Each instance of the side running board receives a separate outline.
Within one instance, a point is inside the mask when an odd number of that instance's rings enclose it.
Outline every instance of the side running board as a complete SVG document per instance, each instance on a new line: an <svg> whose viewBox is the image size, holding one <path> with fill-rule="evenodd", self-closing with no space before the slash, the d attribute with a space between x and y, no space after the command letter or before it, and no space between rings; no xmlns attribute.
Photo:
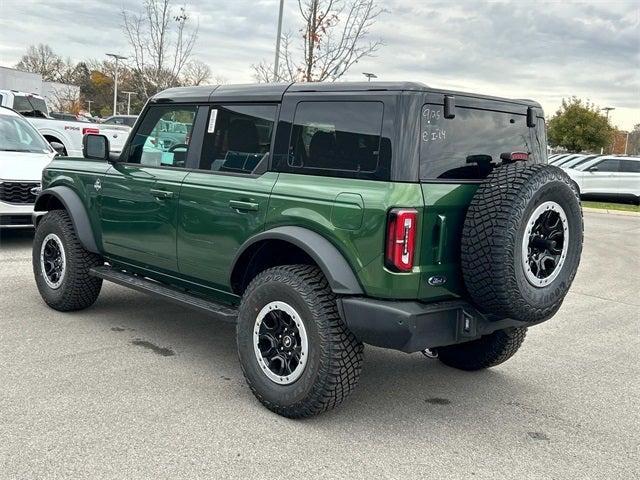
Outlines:
<svg viewBox="0 0 640 480"><path fill-rule="evenodd" d="M237 318L237 310L181 291L140 276L114 269L108 266L101 266L97 267L93 267L90 272L93 276L121 285L125 286L144 293L195 309L214 316L221 320L229 322L236 322Z"/></svg>

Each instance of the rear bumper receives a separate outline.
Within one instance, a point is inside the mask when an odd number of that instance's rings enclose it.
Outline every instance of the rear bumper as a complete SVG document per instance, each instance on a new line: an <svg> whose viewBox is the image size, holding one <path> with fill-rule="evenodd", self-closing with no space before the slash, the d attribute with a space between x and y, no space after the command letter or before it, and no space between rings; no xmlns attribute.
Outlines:
<svg viewBox="0 0 640 480"><path fill-rule="evenodd" d="M463 301L454 301L426 304L414 301L386 301L360 297L343 297L338 301L341 314L347 326L360 341L371 345L398 350L409 353L437 347L470 341L497 330L512 327L524 327L532 324L510 319L495 320L489 319L468 303Z"/></svg>

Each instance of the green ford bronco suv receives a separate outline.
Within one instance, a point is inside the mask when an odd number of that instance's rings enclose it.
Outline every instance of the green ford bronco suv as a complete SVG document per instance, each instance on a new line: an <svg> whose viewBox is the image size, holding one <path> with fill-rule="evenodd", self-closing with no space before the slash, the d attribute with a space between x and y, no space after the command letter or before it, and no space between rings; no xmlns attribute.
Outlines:
<svg viewBox="0 0 640 480"><path fill-rule="evenodd" d="M389 83L277 84L174 88L157 94L144 108L120 156L110 154L106 136L85 135L83 158L57 158L45 169L34 215L37 227L33 249L33 267L38 288L46 304L59 311L83 310L96 302L104 279L236 322L240 364L251 390L266 407L286 417L307 417L335 407L354 389L361 370L364 343L438 358L448 366L466 370L484 369L506 361L521 347L527 328L556 314L575 276L582 250L583 228L581 209L575 186L561 169L547 165L544 117L539 103L432 89L420 83Z"/></svg>

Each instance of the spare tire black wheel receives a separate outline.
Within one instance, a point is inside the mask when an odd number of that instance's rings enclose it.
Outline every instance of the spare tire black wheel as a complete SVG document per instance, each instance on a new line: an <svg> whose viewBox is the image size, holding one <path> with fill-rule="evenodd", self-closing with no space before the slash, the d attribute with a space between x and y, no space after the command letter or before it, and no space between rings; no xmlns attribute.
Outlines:
<svg viewBox="0 0 640 480"><path fill-rule="evenodd" d="M574 278L580 261L583 239L583 220L578 194L567 174L559 168L543 164L530 165L516 163L503 165L493 171L479 187L470 204L463 226L461 260L464 281L471 298L482 311L500 318L511 318L530 323L540 322L553 316L561 306Z"/></svg>

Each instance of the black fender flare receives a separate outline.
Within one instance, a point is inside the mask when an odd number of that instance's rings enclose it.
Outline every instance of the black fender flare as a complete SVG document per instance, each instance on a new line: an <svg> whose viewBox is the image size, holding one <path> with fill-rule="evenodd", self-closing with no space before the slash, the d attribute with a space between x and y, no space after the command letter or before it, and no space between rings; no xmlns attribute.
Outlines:
<svg viewBox="0 0 640 480"><path fill-rule="evenodd" d="M94 253L100 253L96 242L87 211L82 201L77 193L69 187L65 186L55 186L46 189L41 192L36 199L34 207L34 212L44 212L48 211L48 206L49 198L54 197L64 206L70 217L76 234L80 242L85 249Z"/></svg>
<svg viewBox="0 0 640 480"><path fill-rule="evenodd" d="M329 241L319 234L306 228L291 226L283 226L274 228L255 235L243 243L236 254L230 270L230 279L235 270L239 260L242 256L252 245L265 240L280 240L288 242L301 249L312 258L323 272L333 292L342 295L364 295L363 291L352 268L339 250Z"/></svg>

